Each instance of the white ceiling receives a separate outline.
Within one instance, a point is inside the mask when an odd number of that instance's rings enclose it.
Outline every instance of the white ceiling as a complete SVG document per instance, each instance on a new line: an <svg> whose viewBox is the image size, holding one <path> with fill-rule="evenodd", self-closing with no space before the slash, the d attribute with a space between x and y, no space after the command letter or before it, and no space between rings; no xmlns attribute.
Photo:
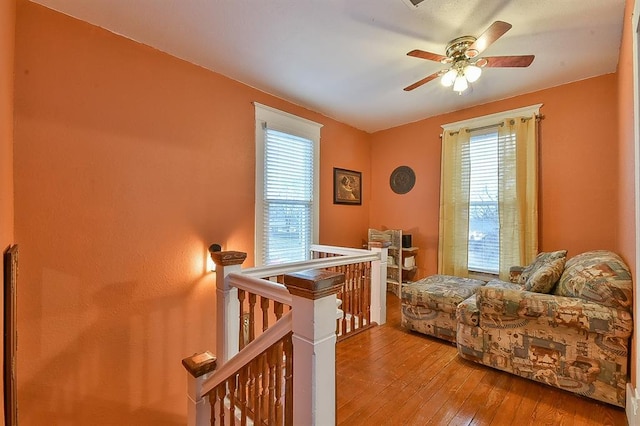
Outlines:
<svg viewBox="0 0 640 426"><path fill-rule="evenodd" d="M132 39L369 132L385 129L442 113L616 71L621 40L624 0L425 0L415 9L401 0L34 0L38 3ZM495 20L509 21L514 27L483 53L488 56L534 54L536 58L528 69L485 69L472 92L461 96L433 81L411 92L402 91L404 87L442 68L439 63L406 56L407 51L418 49L443 54L448 41L462 35L478 36Z"/></svg>

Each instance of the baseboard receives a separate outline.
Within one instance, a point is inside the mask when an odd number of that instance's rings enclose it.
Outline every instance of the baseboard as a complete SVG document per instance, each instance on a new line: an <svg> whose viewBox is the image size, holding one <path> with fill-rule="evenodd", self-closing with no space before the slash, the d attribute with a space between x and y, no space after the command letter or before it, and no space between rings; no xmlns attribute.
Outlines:
<svg viewBox="0 0 640 426"><path fill-rule="evenodd" d="M626 407L625 409L628 425L633 426L640 425L640 396L633 387L631 383L627 383L626 396Z"/></svg>

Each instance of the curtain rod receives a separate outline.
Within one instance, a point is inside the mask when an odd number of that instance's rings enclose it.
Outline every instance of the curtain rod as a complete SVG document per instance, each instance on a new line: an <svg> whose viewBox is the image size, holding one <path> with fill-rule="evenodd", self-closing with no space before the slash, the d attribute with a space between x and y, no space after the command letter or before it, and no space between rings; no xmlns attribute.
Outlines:
<svg viewBox="0 0 640 426"><path fill-rule="evenodd" d="M498 123L472 128L466 129L466 132L469 133L473 131L483 130L495 127L500 127L504 126L504 121ZM543 115L534 115L537 122L545 118ZM529 120L533 117L522 117L520 121L524 122ZM449 135L454 135L459 133L459 131L451 131ZM514 119L511 119L511 124L515 123ZM440 138L442 138L444 134L440 134Z"/></svg>

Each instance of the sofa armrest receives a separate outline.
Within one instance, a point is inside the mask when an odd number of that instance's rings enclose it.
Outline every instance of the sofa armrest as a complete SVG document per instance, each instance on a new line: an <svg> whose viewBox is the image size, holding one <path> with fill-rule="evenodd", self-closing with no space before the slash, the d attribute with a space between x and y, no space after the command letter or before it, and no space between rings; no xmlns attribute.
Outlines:
<svg viewBox="0 0 640 426"><path fill-rule="evenodd" d="M526 268L522 266L511 266L509 272L509 281L512 283L518 283L520 276L524 270Z"/></svg>
<svg viewBox="0 0 640 426"><path fill-rule="evenodd" d="M492 287L482 287L477 290L477 304L480 314L480 325L485 321L501 322L503 320L512 320L516 318L522 318L535 321L552 327L563 326L574 328L590 332L621 338L627 338L631 336L633 325L631 314L627 311L606 306L576 298L537 293L526 291Z"/></svg>

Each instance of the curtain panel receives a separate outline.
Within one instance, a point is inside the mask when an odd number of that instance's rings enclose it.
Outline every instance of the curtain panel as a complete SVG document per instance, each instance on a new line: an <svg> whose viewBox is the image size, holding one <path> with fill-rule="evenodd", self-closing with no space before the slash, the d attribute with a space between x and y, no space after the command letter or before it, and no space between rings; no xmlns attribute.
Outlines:
<svg viewBox="0 0 640 426"><path fill-rule="evenodd" d="M438 260L438 273L463 277L468 276L469 195L470 171L470 151L469 146L470 134L465 127L456 132L444 131L442 142L441 179Z"/></svg>

